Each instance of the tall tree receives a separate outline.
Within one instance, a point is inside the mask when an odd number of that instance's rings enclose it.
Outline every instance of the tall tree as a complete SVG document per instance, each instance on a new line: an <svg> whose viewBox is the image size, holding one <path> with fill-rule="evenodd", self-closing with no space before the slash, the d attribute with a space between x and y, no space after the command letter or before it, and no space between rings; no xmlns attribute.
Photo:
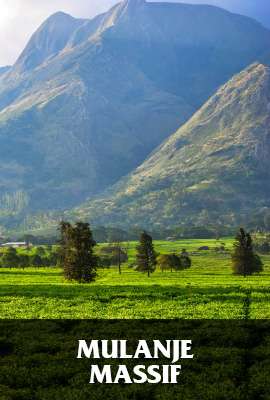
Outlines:
<svg viewBox="0 0 270 400"><path fill-rule="evenodd" d="M236 236L234 246L234 250L232 256L232 264L234 273L238 275L243 275L244 277L263 271L263 264L259 256L254 252L253 247L252 239L251 235L241 228Z"/></svg>
<svg viewBox="0 0 270 400"><path fill-rule="evenodd" d="M137 247L136 261L137 263L137 271L143 272L147 272L148 276L155 271L157 263L156 256L152 239L152 237L144 231L141 235L139 244Z"/></svg>
<svg viewBox="0 0 270 400"><path fill-rule="evenodd" d="M81 283L88 283L95 280L96 274L96 269L98 264L98 260L94 253L94 247L97 245L93 238L92 232L88 223L79 222L74 225L63 221L60 225L61 236L60 247L60 264L64 271L65 278L69 280L75 280Z"/></svg>
<svg viewBox="0 0 270 400"><path fill-rule="evenodd" d="M2 257L1 263L4 268L10 268L11 270L12 266L14 268L18 267L19 263L19 258L17 252L17 251L15 248L9 247L5 252Z"/></svg>
<svg viewBox="0 0 270 400"><path fill-rule="evenodd" d="M118 271L120 275L122 272L122 263L128 261L128 255L124 248L121 241L116 241L112 244L113 248L113 261L118 267Z"/></svg>
<svg viewBox="0 0 270 400"><path fill-rule="evenodd" d="M122 231L118 229L116 229L110 233L110 242L112 243L113 251L113 260L118 266L118 270L120 275L122 272L122 263L128 261L128 254L127 249L128 251L128 246L126 247L124 246L124 242L126 234Z"/></svg>

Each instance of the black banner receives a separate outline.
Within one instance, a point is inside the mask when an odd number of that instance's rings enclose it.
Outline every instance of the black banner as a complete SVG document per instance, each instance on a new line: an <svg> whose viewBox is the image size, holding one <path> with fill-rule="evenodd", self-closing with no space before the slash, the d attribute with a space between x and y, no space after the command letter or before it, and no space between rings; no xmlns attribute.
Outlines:
<svg viewBox="0 0 270 400"><path fill-rule="evenodd" d="M86 320L53 320L19 321L1 320L0 325L0 400L26 399L48 400L131 399L164 400L172 399L195 400L222 399L227 400L270 399L270 321L204 320L170 320L166 321L134 320L117 321L111 320L90 321ZM162 365L173 365L172 360L165 357L145 360L143 356L138 359L109 359L77 358L79 339L89 343L93 340L127 340L127 351L133 355L139 340L146 340L152 353L154 340L158 340L164 343L168 340L191 340L193 358L181 359L175 364L181 364L181 370L177 384L168 383L148 384L127 383L121 378L117 384L99 383L89 384L92 365L99 365L101 370L104 365L110 365L112 376L116 375L119 365L125 365L132 381L134 377L134 366L140 364L147 368L152 365L161 365L160 372L162 377Z"/></svg>

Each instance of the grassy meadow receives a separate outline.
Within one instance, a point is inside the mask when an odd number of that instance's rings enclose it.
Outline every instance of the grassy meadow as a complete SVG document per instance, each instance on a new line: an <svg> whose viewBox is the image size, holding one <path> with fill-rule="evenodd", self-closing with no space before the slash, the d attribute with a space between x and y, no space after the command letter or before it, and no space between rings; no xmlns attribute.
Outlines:
<svg viewBox="0 0 270 400"><path fill-rule="evenodd" d="M211 240L183 240L175 242L155 241L155 249L161 253L180 253L183 247L190 252L192 260L192 269L176 272L162 272L158 269L149 278L144 274L134 271L129 265L134 261L136 242L129 244L129 263L122 266L122 274L119 275L117 267L98 270L98 277L95 283L89 284L68 283L64 280L61 269L55 268L0 269L0 318L5 319L12 318L25 319L56 319L61 318L70 319L171 319L177 318L196 319L259 319L270 318L270 256L262 256L265 265L263 273L246 278L232 275L230 252L218 252L214 249L224 243L227 250L231 250L233 243L233 239L222 239L221 241ZM210 250L198 251L200 246L208 246Z"/></svg>

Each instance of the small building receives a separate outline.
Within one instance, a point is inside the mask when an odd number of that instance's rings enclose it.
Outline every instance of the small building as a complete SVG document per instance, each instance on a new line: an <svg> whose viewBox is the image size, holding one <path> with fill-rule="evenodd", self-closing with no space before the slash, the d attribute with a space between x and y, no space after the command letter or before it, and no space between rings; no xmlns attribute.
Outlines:
<svg viewBox="0 0 270 400"><path fill-rule="evenodd" d="M0 246L3 248L27 248L32 247L32 245L28 243L24 242L7 242L9 243L5 243Z"/></svg>
<svg viewBox="0 0 270 400"><path fill-rule="evenodd" d="M166 240L167 241L173 242L177 240L177 238L175 237L167 237Z"/></svg>

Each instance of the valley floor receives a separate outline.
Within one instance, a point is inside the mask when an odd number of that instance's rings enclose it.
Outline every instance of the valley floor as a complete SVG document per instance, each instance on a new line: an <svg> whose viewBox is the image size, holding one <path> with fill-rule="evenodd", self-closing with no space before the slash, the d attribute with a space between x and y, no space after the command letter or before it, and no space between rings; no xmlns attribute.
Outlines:
<svg viewBox="0 0 270 400"><path fill-rule="evenodd" d="M17 269L0 269L0 318L39 319L56 319L60 318L81 319L167 319L175 318L198 319L261 319L270 318L270 256L263 256L265 266L263 274L245 278L232 275L230 255L215 252L216 241L206 241L211 250L203 252L197 252L198 246L205 244L201 241L162 242L156 242L156 249L160 252L167 252L180 251L185 248L192 252L192 258L193 264L190 270L175 272L165 272L157 271L149 278L145 275L137 272L125 265L120 276L116 268L98 270L98 277L95 283L86 285L65 282L60 270L55 268L21 270ZM130 258L134 257L135 242L130 249ZM226 240L226 247L231 248L232 240Z"/></svg>

